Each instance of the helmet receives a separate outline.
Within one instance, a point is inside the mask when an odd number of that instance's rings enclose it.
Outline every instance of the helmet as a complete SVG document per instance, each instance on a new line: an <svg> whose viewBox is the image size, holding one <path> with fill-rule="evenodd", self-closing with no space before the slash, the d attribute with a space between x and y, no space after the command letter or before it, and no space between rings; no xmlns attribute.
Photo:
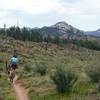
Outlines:
<svg viewBox="0 0 100 100"><path fill-rule="evenodd" d="M14 58L17 58L17 55L13 55Z"/></svg>

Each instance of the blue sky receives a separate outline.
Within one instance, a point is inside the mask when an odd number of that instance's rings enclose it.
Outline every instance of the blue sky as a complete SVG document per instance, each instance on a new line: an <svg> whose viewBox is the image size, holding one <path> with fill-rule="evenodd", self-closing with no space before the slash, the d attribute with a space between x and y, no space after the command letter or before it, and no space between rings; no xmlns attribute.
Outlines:
<svg viewBox="0 0 100 100"><path fill-rule="evenodd" d="M6 23L7 27L18 24L17 23L17 18L19 21L19 26L21 27L25 26L30 27L38 27L49 26L54 24L57 22L61 21L65 21L71 25L82 30L88 31L93 30L98 30L96 29L100 28L100 0L0 0L0 27L3 27L4 23L5 25Z"/></svg>

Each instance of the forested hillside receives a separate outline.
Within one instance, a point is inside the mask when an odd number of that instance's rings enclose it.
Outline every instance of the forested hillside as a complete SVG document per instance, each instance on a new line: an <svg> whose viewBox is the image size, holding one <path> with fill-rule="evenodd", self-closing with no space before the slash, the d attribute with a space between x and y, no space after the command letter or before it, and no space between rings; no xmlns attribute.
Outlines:
<svg viewBox="0 0 100 100"><path fill-rule="evenodd" d="M73 39L69 38L65 38L58 34L54 35L50 34L45 34L37 32L36 33L33 29L24 27L22 28L16 27L14 26L6 29L4 28L0 29L0 36L3 37L12 37L17 40L28 41L39 42L37 43L41 42L45 42L55 44L62 46L66 45L67 44L71 43L79 47L83 47L96 50L100 50L100 41L99 39L95 40L90 39L88 40L89 39L84 39L84 36L83 39L78 39L74 38L76 39L71 38Z"/></svg>

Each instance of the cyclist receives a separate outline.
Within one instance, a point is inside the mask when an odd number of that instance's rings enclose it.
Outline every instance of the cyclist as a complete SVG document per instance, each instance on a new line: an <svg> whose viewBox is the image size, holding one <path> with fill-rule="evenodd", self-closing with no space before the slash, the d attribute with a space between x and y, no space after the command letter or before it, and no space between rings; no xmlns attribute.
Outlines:
<svg viewBox="0 0 100 100"><path fill-rule="evenodd" d="M17 63L18 62L17 55L13 55L13 57L11 59L9 67L9 77L11 82L13 82L14 76L15 78L16 70L18 68Z"/></svg>

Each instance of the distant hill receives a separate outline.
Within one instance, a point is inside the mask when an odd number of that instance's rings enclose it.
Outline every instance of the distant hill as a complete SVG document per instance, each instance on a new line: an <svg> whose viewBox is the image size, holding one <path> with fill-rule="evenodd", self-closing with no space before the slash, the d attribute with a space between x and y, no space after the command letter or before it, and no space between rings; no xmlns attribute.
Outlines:
<svg viewBox="0 0 100 100"><path fill-rule="evenodd" d="M15 38L15 39L26 40L34 40L34 37L38 37L38 39L39 41L41 37L45 38L46 37L49 35L52 36L60 36L61 38L68 39L80 39L85 40L83 39L87 40L86 39L92 40L96 40L98 36L99 38L100 36L100 29L99 29L96 31L88 31L86 32L77 28L76 28L69 24L63 21L59 22L55 24L50 26L45 26L41 28L36 27L34 28L24 27L22 28L13 26L9 28L3 29L5 28L0 28L0 35L4 36L4 35Z"/></svg>
<svg viewBox="0 0 100 100"><path fill-rule="evenodd" d="M100 29L99 29L95 31L90 31L86 32L86 34L98 37L100 37Z"/></svg>
<svg viewBox="0 0 100 100"><path fill-rule="evenodd" d="M35 28L33 29L34 31L39 32L43 34L55 35L59 35L65 38L69 38L67 37L74 38L82 38L87 36L84 34L84 31L82 31L74 27L63 21L61 22L59 22L54 25L50 26L46 26L41 28Z"/></svg>

